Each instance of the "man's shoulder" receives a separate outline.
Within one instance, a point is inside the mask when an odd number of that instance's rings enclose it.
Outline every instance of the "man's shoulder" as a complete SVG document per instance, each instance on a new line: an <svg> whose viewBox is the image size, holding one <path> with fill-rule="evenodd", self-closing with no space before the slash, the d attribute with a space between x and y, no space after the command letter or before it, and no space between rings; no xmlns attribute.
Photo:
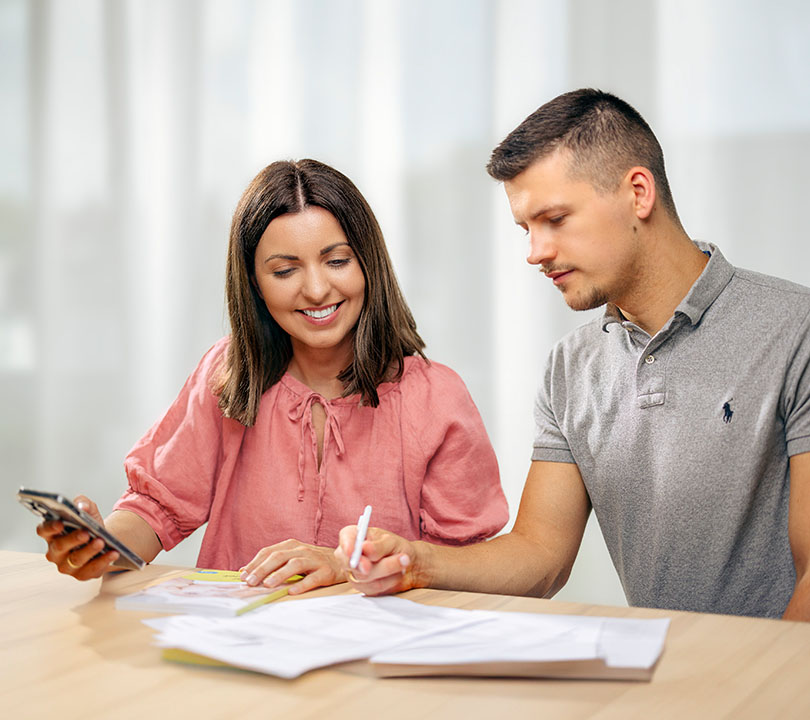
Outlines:
<svg viewBox="0 0 810 720"><path fill-rule="evenodd" d="M794 296L800 302L810 302L810 287L785 279L741 268L736 268L731 282L741 285L749 292L761 294L776 297Z"/></svg>
<svg viewBox="0 0 810 720"><path fill-rule="evenodd" d="M736 268L728 287L729 295L728 301L737 306L749 322L776 322L782 325L790 325L805 320L810 312L810 288L792 281L749 270Z"/></svg>

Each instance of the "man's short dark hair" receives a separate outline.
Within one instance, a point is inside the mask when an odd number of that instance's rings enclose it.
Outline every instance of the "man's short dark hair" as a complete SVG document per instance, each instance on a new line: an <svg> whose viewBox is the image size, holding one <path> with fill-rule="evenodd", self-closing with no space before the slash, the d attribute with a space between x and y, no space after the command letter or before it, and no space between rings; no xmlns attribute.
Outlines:
<svg viewBox="0 0 810 720"><path fill-rule="evenodd" d="M643 166L650 170L654 178L658 197L671 217L677 221L677 214L666 175L662 149L652 130L639 113L626 102L611 94L594 89L580 89L560 95L542 106L529 116L494 149L487 167L488 174L499 181L512 180L532 164L559 149L570 150L572 174L576 177L584 177L598 190L608 193L616 189L627 170L635 166Z"/></svg>

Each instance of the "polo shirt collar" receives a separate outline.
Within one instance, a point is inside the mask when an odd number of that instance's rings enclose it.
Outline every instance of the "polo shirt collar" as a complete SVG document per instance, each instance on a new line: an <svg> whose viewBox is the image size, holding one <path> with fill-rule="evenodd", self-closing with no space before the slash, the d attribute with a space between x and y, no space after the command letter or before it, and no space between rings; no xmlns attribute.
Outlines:
<svg viewBox="0 0 810 720"><path fill-rule="evenodd" d="M731 279L734 273L734 268L725 258L717 247L713 244L701 241L693 241L700 250L710 255L708 263L687 294L675 309L674 315L681 314L687 316L693 325L697 324L705 312L715 300ZM613 323L621 323L626 321L619 308L611 303L607 303L601 324L603 331L608 332L608 326Z"/></svg>

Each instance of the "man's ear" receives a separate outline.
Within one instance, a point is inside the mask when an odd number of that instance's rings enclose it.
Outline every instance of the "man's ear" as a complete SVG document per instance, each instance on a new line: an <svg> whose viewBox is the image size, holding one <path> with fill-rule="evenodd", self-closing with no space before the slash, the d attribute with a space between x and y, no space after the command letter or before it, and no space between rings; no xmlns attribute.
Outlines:
<svg viewBox="0 0 810 720"><path fill-rule="evenodd" d="M640 219L647 219L652 212L656 199L656 191L655 180L650 170L642 166L632 167L627 173L626 176L627 181L632 189L634 198L633 205L636 216Z"/></svg>

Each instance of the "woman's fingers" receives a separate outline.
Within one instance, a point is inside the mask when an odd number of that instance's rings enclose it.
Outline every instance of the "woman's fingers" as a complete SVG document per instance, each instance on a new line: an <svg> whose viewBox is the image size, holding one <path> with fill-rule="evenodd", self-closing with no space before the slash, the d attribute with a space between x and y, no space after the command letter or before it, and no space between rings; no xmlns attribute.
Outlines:
<svg viewBox="0 0 810 720"><path fill-rule="evenodd" d="M36 526L36 530L37 534L48 542L53 538L62 534L65 530L64 525L61 521L55 520L50 521L45 521Z"/></svg>
<svg viewBox="0 0 810 720"><path fill-rule="evenodd" d="M118 553L114 551L103 553L105 545L104 541L98 538L92 540L85 534L89 541L64 548L62 552L54 553L52 559L61 573L71 575L81 580L99 577L118 557ZM80 538L83 531L79 531L78 538Z"/></svg>
<svg viewBox="0 0 810 720"><path fill-rule="evenodd" d="M280 550L274 549L276 546L261 549L251 562L242 570L241 577L248 585L258 585L271 573L286 564L292 556L290 551Z"/></svg>
<svg viewBox="0 0 810 720"><path fill-rule="evenodd" d="M295 594L317 587L343 581L344 577L340 567L334 557L331 549L308 545L294 540L289 540L260 550L251 562L242 569L242 579L249 585L255 586L261 584L267 587L276 587L281 585L294 575L306 575L306 581L303 586L297 588Z"/></svg>
<svg viewBox="0 0 810 720"><path fill-rule="evenodd" d="M74 498L74 504L89 515L100 524L104 526L103 518L96 504L86 496L82 495L79 495Z"/></svg>
<svg viewBox="0 0 810 720"><path fill-rule="evenodd" d="M105 543L102 539L93 537L89 532L81 528L68 531L62 520L48 520L40 523L36 529L37 534L47 542L48 548L45 555L46 559L55 564L60 573L70 575L80 580L85 580L100 577L119 556L118 552L112 550L104 552ZM74 497L74 504L90 515L103 527L104 523L96 504L84 495Z"/></svg>
<svg viewBox="0 0 810 720"><path fill-rule="evenodd" d="M308 573L300 580L291 584L288 591L290 595L297 595L319 587L331 585L343 580L335 580L332 572L327 567L322 567L312 572Z"/></svg>
<svg viewBox="0 0 810 720"><path fill-rule="evenodd" d="M251 584L256 584L248 580L251 575L255 576L258 569L269 562L271 566L275 563L275 567L267 572L279 567L290 558L290 552L296 552L299 548L308 546L295 540L285 540L285 541L260 549L249 563L240 569L242 574L242 580L247 581ZM259 579L261 579L266 575L266 571Z"/></svg>
<svg viewBox="0 0 810 720"><path fill-rule="evenodd" d="M48 542L48 550L45 557L50 561L58 564L63 561L65 556L85 545L90 541L90 534L84 530L74 530L66 534L52 535Z"/></svg>
<svg viewBox="0 0 810 720"><path fill-rule="evenodd" d="M288 560L279 566L277 564L278 558L274 557L272 563L268 562L267 566L261 566L253 573L257 576L261 575L258 584L262 584L267 587L275 587L281 585L294 575L310 575L323 568L323 563L320 558L316 558L296 554L291 556Z"/></svg>
<svg viewBox="0 0 810 720"><path fill-rule="evenodd" d="M94 579L100 577L107 572L110 566L119 556L118 552L111 550L100 555L94 556L77 569L71 569L69 573L78 580L85 580Z"/></svg>

